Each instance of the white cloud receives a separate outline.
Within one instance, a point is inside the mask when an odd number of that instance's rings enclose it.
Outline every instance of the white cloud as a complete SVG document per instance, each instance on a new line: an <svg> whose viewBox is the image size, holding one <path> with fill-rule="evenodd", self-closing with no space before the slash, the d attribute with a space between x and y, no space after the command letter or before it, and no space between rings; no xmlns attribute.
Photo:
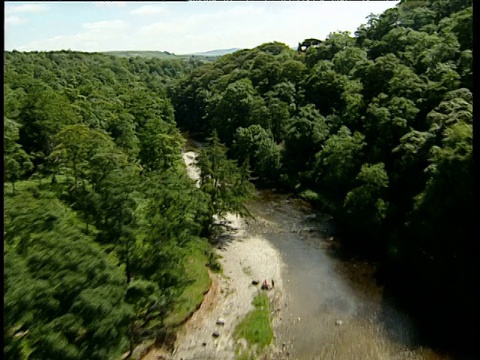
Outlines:
<svg viewBox="0 0 480 360"><path fill-rule="evenodd" d="M100 21L89 23L85 23L82 25L85 29L90 30L113 30L125 28L126 24L121 20L112 20L110 21Z"/></svg>
<svg viewBox="0 0 480 360"><path fill-rule="evenodd" d="M27 51L39 49L60 50L69 49L79 51L101 51L116 50L119 43L130 41L130 40L126 34L120 35L112 32L106 33L98 33L92 34L92 32L84 32L72 35L61 35L50 38L37 41L33 41L24 46L18 47L18 51Z"/></svg>
<svg viewBox="0 0 480 360"><path fill-rule="evenodd" d="M258 5L254 6L250 5L245 6L237 6L233 8L225 10L220 10L215 12L199 14L195 14L187 18L180 20L197 26L201 24L211 25L213 22L217 23L228 24L232 22L237 22L240 18L243 22L246 19L251 19L264 14L264 7Z"/></svg>
<svg viewBox="0 0 480 360"><path fill-rule="evenodd" d="M49 8L46 5L42 4L23 4L21 5L9 5L11 6L6 5L5 8L6 12L10 14L23 13L36 13L45 11Z"/></svg>
<svg viewBox="0 0 480 360"><path fill-rule="evenodd" d="M167 12L166 8L161 5L156 4L158 5L144 5L129 12L133 15L137 15L144 16L153 15L164 14Z"/></svg>
<svg viewBox="0 0 480 360"><path fill-rule="evenodd" d="M217 3L210 13L194 13L189 15L179 14L179 16L173 16L167 21L159 21L143 26L137 31L141 40L135 45L150 49L165 50L178 54L222 48L237 47L252 47L258 45L254 40L259 36L258 28L252 29L250 25L246 25L246 19L261 24L264 20L265 6L253 5L234 6L228 9Z"/></svg>
<svg viewBox="0 0 480 360"><path fill-rule="evenodd" d="M28 23L28 20L14 15L10 15L12 16L7 16L5 19L5 24L8 25L19 25Z"/></svg>
<svg viewBox="0 0 480 360"><path fill-rule="evenodd" d="M100 21L82 24L85 31L70 35L58 35L50 38L34 41L18 48L19 51L28 51L38 49L60 50L64 49L68 49L80 51L101 51L116 50L125 44L133 42L129 35L131 31L130 26L121 20L114 20L110 21Z"/></svg>
<svg viewBox="0 0 480 360"><path fill-rule="evenodd" d="M139 29L138 34L146 37L150 37L154 38L154 37L159 35L179 33L184 33L188 31L188 28L183 23L173 22L157 22L143 27Z"/></svg>

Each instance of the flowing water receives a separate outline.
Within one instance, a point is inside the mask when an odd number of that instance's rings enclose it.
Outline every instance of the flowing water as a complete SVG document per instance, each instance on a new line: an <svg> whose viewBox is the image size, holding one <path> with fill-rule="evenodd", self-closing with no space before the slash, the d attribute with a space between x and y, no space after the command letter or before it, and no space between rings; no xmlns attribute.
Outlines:
<svg viewBox="0 0 480 360"><path fill-rule="evenodd" d="M249 232L265 236L281 253L285 267L283 273L284 303L277 304L275 330L280 350L272 359L410 359L441 358L429 350L412 348L415 337L414 329L407 317L383 301L381 291L376 285L373 276L365 276L362 281L357 281L369 265L351 263L339 260L334 254L330 234L333 225L328 217L315 214L304 202L262 191L258 200L252 202L248 207L257 220L249 222Z"/></svg>

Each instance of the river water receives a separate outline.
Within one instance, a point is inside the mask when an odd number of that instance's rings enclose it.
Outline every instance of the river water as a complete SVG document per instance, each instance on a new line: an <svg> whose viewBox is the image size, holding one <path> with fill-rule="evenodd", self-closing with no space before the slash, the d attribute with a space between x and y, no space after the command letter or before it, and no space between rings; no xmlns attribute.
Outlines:
<svg viewBox="0 0 480 360"><path fill-rule="evenodd" d="M335 254L331 234L333 225L329 217L314 213L303 201L261 191L258 199L250 203L248 207L257 220L249 222L249 232L263 236L280 251L285 267L282 271L285 302L277 305L275 327L276 340L281 350L270 358L281 359L339 359L343 360L356 359L449 359L434 353L431 349L414 348L415 332L408 318L382 299L382 290L376 285L369 264L341 261Z"/></svg>

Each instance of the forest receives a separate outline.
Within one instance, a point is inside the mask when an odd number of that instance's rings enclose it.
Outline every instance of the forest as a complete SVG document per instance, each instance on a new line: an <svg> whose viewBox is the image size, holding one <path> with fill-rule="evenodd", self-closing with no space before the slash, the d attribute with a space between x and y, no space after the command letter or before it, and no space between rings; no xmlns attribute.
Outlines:
<svg viewBox="0 0 480 360"><path fill-rule="evenodd" d="M166 339L198 306L210 284L208 272L220 270L211 242L218 227L217 216L227 212L246 213L243 203L254 193L254 186L295 194L320 211L332 215L340 225L342 242L355 254L378 264L378 282L398 305L410 313L430 344L450 350L474 353L478 297L475 291L477 259L474 249L473 120L473 32L472 0L403 1L380 15L373 15L353 34L336 31L323 40L301 38L297 51L277 41L230 53L215 60L132 57L70 51L40 52L4 51L4 354L7 359L117 359L147 338ZM181 153L188 147L184 133L206 144L198 156L202 175L199 187L188 177Z"/></svg>

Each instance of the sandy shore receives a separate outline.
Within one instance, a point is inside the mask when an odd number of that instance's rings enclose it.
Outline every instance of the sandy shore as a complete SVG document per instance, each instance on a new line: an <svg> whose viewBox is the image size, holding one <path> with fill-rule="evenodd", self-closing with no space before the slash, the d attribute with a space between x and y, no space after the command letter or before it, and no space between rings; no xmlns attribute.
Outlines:
<svg viewBox="0 0 480 360"><path fill-rule="evenodd" d="M223 274L210 273L212 280L212 285L200 307L178 333L173 354L167 354L159 349L153 349L142 359L146 360L161 359L177 359L188 360L217 359L222 360L235 359L235 349L237 345L233 336L236 325L253 309L252 300L260 289L260 285L263 280L267 279L269 283L274 279L276 287L268 292L274 307L283 300L282 267L281 255L265 238L248 234L248 225L244 219L228 213L226 220L231 229L221 236L222 241L216 251L223 269ZM192 152L183 153L189 176L198 181L198 172L194 166L196 154ZM260 284L253 285L251 280L259 280ZM223 325L216 324L219 319L224 321ZM213 332L218 332L218 337L213 336ZM273 322L278 319L274 315Z"/></svg>

